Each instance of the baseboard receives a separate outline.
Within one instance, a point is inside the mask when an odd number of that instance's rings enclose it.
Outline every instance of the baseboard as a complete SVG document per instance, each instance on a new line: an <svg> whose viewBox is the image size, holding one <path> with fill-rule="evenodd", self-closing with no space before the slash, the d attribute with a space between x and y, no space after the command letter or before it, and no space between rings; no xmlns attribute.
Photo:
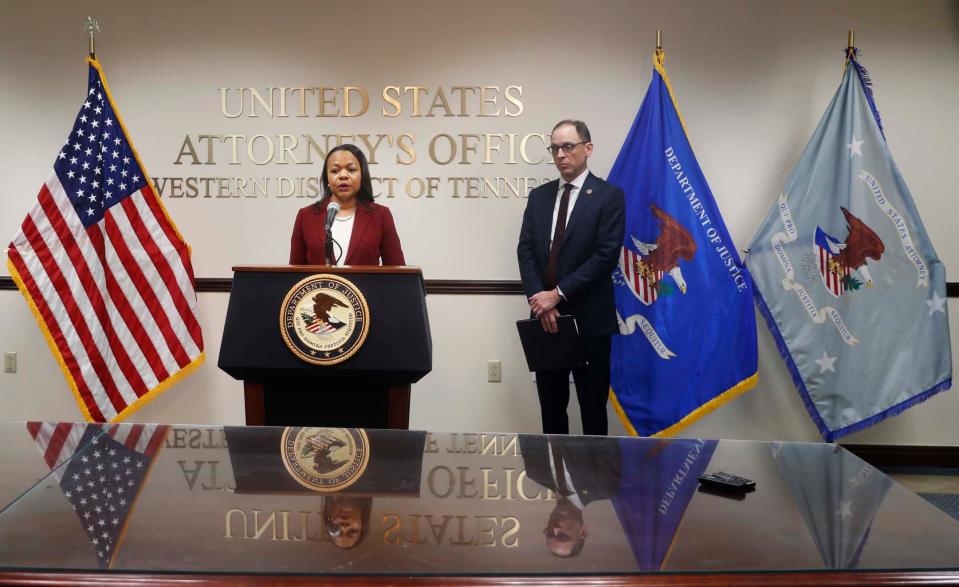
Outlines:
<svg viewBox="0 0 959 587"><path fill-rule="evenodd" d="M959 468L959 446L929 446L840 444L846 449L878 468L889 467L920 467Z"/></svg>

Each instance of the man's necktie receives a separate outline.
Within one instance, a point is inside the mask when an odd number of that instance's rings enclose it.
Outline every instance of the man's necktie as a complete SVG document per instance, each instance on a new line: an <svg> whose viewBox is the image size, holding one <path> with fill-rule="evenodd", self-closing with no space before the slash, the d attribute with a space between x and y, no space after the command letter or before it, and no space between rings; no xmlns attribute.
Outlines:
<svg viewBox="0 0 959 587"><path fill-rule="evenodd" d="M552 454L555 474L557 483L556 488L556 493L560 496L569 496L572 492L567 483L565 469L561 453L556 443L550 442L549 443Z"/></svg>
<svg viewBox="0 0 959 587"><path fill-rule="evenodd" d="M549 290L557 286L557 272L559 252L562 245L565 233L567 215L572 184L566 183L562 194L554 232L549 253L546 280L546 289Z"/></svg>

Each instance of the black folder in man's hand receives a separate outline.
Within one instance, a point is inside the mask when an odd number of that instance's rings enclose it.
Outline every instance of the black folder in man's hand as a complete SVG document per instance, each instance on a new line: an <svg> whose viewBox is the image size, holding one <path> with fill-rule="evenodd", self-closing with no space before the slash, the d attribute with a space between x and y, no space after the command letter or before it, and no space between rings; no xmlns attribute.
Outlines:
<svg viewBox="0 0 959 587"><path fill-rule="evenodd" d="M563 315L556 318L558 333L550 333L545 331L539 319L518 320L516 324L530 371L566 370L586 366L586 359L584 350L578 334L578 330L575 320L572 316Z"/></svg>

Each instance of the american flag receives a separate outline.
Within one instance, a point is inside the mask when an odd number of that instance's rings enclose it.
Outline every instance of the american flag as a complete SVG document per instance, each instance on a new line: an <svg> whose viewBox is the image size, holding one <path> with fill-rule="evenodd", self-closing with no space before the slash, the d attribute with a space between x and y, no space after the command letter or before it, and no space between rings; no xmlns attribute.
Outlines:
<svg viewBox="0 0 959 587"><path fill-rule="evenodd" d="M50 177L41 187L38 198L8 248L8 267L33 312L87 420L101 422L121 420L204 361L204 355L189 248L162 206L136 153L118 113L99 63L90 59L88 91L70 135L56 157Z"/></svg>
<svg viewBox="0 0 959 587"><path fill-rule="evenodd" d="M145 482L153 458L161 447L170 426L150 424L117 424L106 426L87 424L42 422L27 422L27 429L39 448L65 496L75 511L96 554L99 566L106 568L110 567L134 504Z"/></svg>

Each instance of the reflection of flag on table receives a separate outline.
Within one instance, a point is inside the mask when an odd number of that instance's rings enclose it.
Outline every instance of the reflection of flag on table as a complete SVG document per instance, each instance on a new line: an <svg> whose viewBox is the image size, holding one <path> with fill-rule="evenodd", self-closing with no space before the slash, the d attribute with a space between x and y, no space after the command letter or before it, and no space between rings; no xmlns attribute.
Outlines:
<svg viewBox="0 0 959 587"><path fill-rule="evenodd" d="M698 487L698 478L706 469L719 442L714 440L687 439L665 440L654 443L623 439L620 445L622 458L621 475L621 490L614 506L637 563L642 571L656 571L662 568L685 512Z"/></svg>
<svg viewBox="0 0 959 587"><path fill-rule="evenodd" d="M54 474L65 496L77 514L97 554L99 564L103 569L110 566L134 503L144 483L153 458L161 447L169 427L160 425L124 424L103 426L87 424L28 422L27 428Z"/></svg>
<svg viewBox="0 0 959 587"><path fill-rule="evenodd" d="M662 53L656 53L651 84L608 178L623 189L626 196L626 233L614 279L620 335L612 338L611 371L612 401L628 432L645 436L674 434L711 410L754 386L757 380L757 340L751 280L726 229L713 196L692 151L664 69Z"/></svg>
<svg viewBox="0 0 959 587"><path fill-rule="evenodd" d="M909 191L888 150L866 72L852 54L842 82L779 197L755 235L746 261L756 285L756 299L808 411L825 439L831 441L891 417L951 386L952 363L946 306L946 273L927 235Z"/></svg>
<svg viewBox="0 0 959 587"><path fill-rule="evenodd" d="M831 569L849 569L857 567L860 555L867 541L872 522L892 484L888 477L851 453L837 446L786 443L773 445L773 457L816 544L826 566Z"/></svg>
<svg viewBox="0 0 959 587"><path fill-rule="evenodd" d="M98 61L90 60L88 92L71 132L55 160L50 178L42 185L37 200L8 248L8 268L35 316L87 420L103 422L123 419L203 362L203 345L188 247L164 209L149 180L116 109Z"/></svg>

